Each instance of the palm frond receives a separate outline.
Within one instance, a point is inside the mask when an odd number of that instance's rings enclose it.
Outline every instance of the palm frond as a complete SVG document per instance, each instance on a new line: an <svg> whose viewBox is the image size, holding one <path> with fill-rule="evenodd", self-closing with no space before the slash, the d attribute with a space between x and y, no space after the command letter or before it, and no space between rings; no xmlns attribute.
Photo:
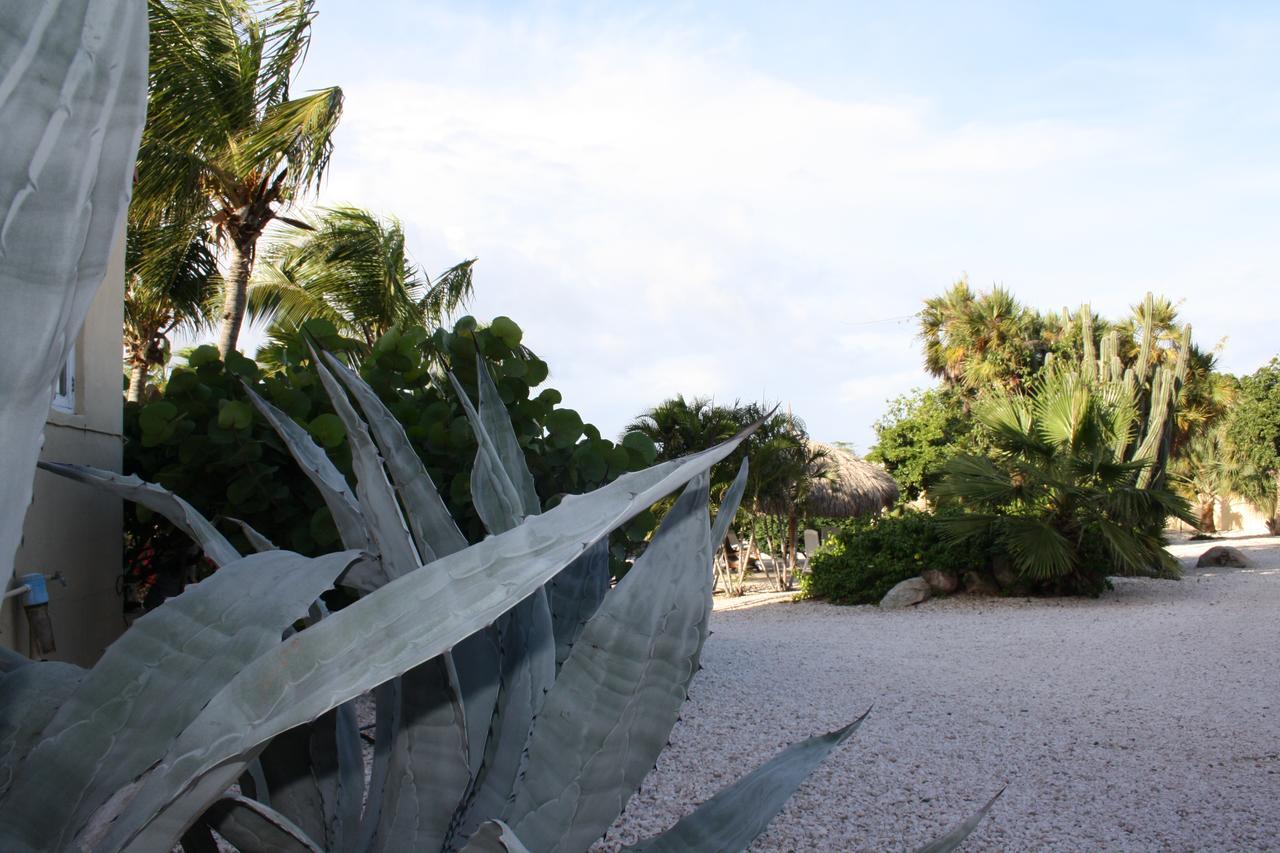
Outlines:
<svg viewBox="0 0 1280 853"><path fill-rule="evenodd" d="M1068 575L1075 567L1075 552L1070 542L1054 526L1039 518L1015 516L1003 516L996 520L993 527L997 541L1007 549L1016 566L1023 575L1036 580L1047 580Z"/></svg>

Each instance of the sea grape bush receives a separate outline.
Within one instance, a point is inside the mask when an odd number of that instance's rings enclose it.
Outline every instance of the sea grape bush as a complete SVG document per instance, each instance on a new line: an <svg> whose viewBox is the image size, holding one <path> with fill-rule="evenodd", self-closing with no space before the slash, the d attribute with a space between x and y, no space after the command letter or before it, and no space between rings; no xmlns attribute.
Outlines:
<svg viewBox="0 0 1280 853"><path fill-rule="evenodd" d="M162 391L125 409L125 471L179 493L206 516L242 519L282 548L312 556L330 551L340 539L327 507L294 463L279 436L249 401L248 388L303 425L347 479L353 478L350 447L344 429L320 383L303 335L289 340L280 364L268 368L234 352L223 362L213 346L199 347L190 354L186 366L175 368ZM522 331L514 321L502 316L485 326L463 316L451 330L393 329L379 339L357 369L402 425L465 536L475 542L485 531L471 499L469 463L477 444L453 387L441 377L449 369L469 392L476 391L476 355L481 355L495 375L495 386L509 416L545 507L554 506L562 494L586 492L655 460L654 444L642 434L629 434L616 444L564 405L559 391L545 386L549 366L522 345ZM126 512L129 565L165 584L164 568L189 564L189 541L160 516L133 505ZM614 566L653 529L653 516L647 511L614 537ZM341 353L343 343L329 323L317 320L305 324L306 337ZM228 524L226 532L238 545L247 545L238 529ZM174 592L184 578L167 577Z"/></svg>
<svg viewBox="0 0 1280 853"><path fill-rule="evenodd" d="M801 589L806 596L825 599L838 604L877 604L894 585L931 568L958 573L970 570L982 572L989 568L993 550L990 541L955 543L948 540L938 522L939 515L946 517L954 512L944 509L935 514L904 508L890 514L862 517L841 522L834 535L830 535L810 561L810 571L801 576Z"/></svg>

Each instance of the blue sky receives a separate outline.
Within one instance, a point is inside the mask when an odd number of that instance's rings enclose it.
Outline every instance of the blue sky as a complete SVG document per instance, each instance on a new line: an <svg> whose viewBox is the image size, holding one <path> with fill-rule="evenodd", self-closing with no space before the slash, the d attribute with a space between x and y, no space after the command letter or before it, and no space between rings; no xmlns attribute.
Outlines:
<svg viewBox="0 0 1280 853"><path fill-rule="evenodd" d="M1119 314L1150 289L1179 301L1202 346L1225 339L1219 361L1233 372L1250 372L1278 352L1274 312L1280 245L1280 9L1272 4L812 3L718 3L626 4L356 2L323 0L299 89L341 84L348 104L322 201L352 203L403 219L415 258L432 272L477 256L475 315L508 314L526 329L526 342L548 361L566 402L609 434L651 404L678 392L789 403L817 438L868 447L886 399L926 383L911 317L923 301L965 274L977 288L1002 283L1026 303L1045 309L1089 303L1104 314Z"/></svg>

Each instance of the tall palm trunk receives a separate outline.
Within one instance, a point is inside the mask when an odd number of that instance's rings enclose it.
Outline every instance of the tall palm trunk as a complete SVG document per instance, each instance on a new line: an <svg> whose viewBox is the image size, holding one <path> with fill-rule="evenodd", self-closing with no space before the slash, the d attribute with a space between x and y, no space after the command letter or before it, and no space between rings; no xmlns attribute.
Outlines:
<svg viewBox="0 0 1280 853"><path fill-rule="evenodd" d="M145 352L140 353L135 351L130 353L130 363L131 369L130 384L126 399L130 402L140 402L145 388L149 365Z"/></svg>
<svg viewBox="0 0 1280 853"><path fill-rule="evenodd" d="M224 302L221 318L221 327L218 347L223 361L235 349L242 324L246 306L247 284L251 273L254 251L254 240L234 239L228 240L227 263L227 274L225 278Z"/></svg>

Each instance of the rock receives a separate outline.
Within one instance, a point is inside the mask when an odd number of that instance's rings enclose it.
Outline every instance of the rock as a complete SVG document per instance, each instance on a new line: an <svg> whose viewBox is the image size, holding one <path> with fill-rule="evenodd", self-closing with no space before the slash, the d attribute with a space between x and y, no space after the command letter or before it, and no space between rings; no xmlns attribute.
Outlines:
<svg viewBox="0 0 1280 853"><path fill-rule="evenodd" d="M999 594L1000 590L996 583L987 575L973 571L964 572L962 580L964 590L972 594L992 596Z"/></svg>
<svg viewBox="0 0 1280 853"><path fill-rule="evenodd" d="M928 584L933 593L949 594L956 591L959 587L959 580L955 573L936 569L931 569L923 572L921 576Z"/></svg>
<svg viewBox="0 0 1280 853"><path fill-rule="evenodd" d="M993 559L991 575L1001 589L1009 589L1018 585L1020 580L1020 574L1008 558L1001 556Z"/></svg>
<svg viewBox="0 0 1280 853"><path fill-rule="evenodd" d="M1243 568L1250 567L1251 563L1242 551L1234 547L1218 545L1210 548L1201 555L1196 563L1196 567L1228 567Z"/></svg>
<svg viewBox="0 0 1280 853"><path fill-rule="evenodd" d="M929 583L919 576L902 581L889 590L880 603L881 609L900 609L916 605L930 598L932 594Z"/></svg>

